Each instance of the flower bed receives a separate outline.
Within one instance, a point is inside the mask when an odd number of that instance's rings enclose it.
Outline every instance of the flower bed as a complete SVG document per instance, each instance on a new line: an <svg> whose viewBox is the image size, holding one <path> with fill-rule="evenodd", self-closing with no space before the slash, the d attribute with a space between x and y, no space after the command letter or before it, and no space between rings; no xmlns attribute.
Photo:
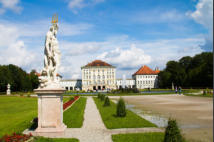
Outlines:
<svg viewBox="0 0 214 142"><path fill-rule="evenodd" d="M32 134L30 133L29 135L23 134L25 135L21 134L18 134L14 133L10 136L6 135L1 138L0 141L1 142L23 142L28 140L28 138L29 140L31 136L32 138Z"/></svg>
<svg viewBox="0 0 214 142"><path fill-rule="evenodd" d="M63 110L65 110L67 108L74 102L79 98L79 96L75 96L73 100L70 100L63 104Z"/></svg>

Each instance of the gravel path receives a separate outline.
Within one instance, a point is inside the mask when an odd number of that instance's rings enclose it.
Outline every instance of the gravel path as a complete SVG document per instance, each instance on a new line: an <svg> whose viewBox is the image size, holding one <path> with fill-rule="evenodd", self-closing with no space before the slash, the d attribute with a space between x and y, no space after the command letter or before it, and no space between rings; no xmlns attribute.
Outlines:
<svg viewBox="0 0 214 142"><path fill-rule="evenodd" d="M158 128L133 128L113 129L107 129L102 121L101 117L95 103L94 102L92 97L88 97L87 100L84 116L84 120L83 127L81 128L67 128L65 132L60 134L52 133L46 133L38 134L34 132L30 131L26 131L23 133L27 133L31 132L33 135L38 136L42 136L55 138L57 137L62 138L76 138L80 140L80 142L112 142L111 136L112 134L129 133L151 132L162 132L165 130Z"/></svg>

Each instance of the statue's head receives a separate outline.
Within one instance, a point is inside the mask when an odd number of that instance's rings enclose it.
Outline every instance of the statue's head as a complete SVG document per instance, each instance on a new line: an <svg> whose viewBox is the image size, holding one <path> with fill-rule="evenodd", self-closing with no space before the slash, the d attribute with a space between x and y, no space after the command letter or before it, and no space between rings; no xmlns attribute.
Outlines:
<svg viewBox="0 0 214 142"><path fill-rule="evenodd" d="M51 33L52 32L53 32L54 27L52 25L50 28Z"/></svg>

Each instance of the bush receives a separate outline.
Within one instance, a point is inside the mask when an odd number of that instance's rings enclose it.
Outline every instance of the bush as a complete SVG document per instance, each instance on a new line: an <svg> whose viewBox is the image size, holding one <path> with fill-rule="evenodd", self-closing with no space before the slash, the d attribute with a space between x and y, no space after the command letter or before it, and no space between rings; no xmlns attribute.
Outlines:
<svg viewBox="0 0 214 142"><path fill-rule="evenodd" d="M121 98L120 98L117 104L117 110L116 115L119 117L125 117L126 115L126 108L124 100Z"/></svg>
<svg viewBox="0 0 214 142"><path fill-rule="evenodd" d="M111 93L119 93L123 94L132 93L139 93L140 91L136 88L119 88L121 89L113 90L112 89Z"/></svg>
<svg viewBox="0 0 214 142"><path fill-rule="evenodd" d="M177 124L176 120L170 119L169 118L168 125L165 131L164 142L183 142L185 141L182 136L178 127Z"/></svg>
<svg viewBox="0 0 214 142"><path fill-rule="evenodd" d="M101 94L99 92L97 97L98 97L99 100L101 98Z"/></svg>
<svg viewBox="0 0 214 142"><path fill-rule="evenodd" d="M103 94L100 95L100 100L103 101L105 100L105 95Z"/></svg>
<svg viewBox="0 0 214 142"><path fill-rule="evenodd" d="M69 100L72 101L76 99L74 97L70 97Z"/></svg>
<svg viewBox="0 0 214 142"><path fill-rule="evenodd" d="M110 106L110 101L108 97L109 96L105 97L104 105L102 106Z"/></svg>

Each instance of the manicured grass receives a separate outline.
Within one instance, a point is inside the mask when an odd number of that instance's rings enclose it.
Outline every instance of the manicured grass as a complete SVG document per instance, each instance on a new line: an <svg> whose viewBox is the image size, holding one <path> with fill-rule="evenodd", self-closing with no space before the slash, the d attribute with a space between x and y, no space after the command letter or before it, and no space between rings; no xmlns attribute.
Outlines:
<svg viewBox="0 0 214 142"><path fill-rule="evenodd" d="M126 117L117 117L116 114L116 104L111 101L110 102L111 106L105 107L103 107L103 105L104 101L100 101L99 99L94 97L94 100L101 115L103 121L105 125L108 129L125 128L132 128L149 127L156 127L156 125L142 118L133 112L128 110L127 109L127 113Z"/></svg>
<svg viewBox="0 0 214 142"><path fill-rule="evenodd" d="M6 134L12 134L13 132L20 133L31 126L31 122L33 119L33 118L37 116L37 98L26 97L6 96L1 96L0 99L0 137L1 137Z"/></svg>
<svg viewBox="0 0 214 142"><path fill-rule="evenodd" d="M112 138L113 142L163 142L164 137L164 133L158 132L153 132L151 133L138 133L126 134L122 134L112 135Z"/></svg>
<svg viewBox="0 0 214 142"><path fill-rule="evenodd" d="M84 113L86 102L86 98L82 97L80 97L70 108L63 113L63 121L65 125L67 125L68 128L81 128L83 123L84 117Z"/></svg>
<svg viewBox="0 0 214 142"><path fill-rule="evenodd" d="M67 102L70 98L71 97L63 97L63 103Z"/></svg>
<svg viewBox="0 0 214 142"><path fill-rule="evenodd" d="M74 138L50 138L38 137L34 137L34 138L33 142L79 142L79 140Z"/></svg>

